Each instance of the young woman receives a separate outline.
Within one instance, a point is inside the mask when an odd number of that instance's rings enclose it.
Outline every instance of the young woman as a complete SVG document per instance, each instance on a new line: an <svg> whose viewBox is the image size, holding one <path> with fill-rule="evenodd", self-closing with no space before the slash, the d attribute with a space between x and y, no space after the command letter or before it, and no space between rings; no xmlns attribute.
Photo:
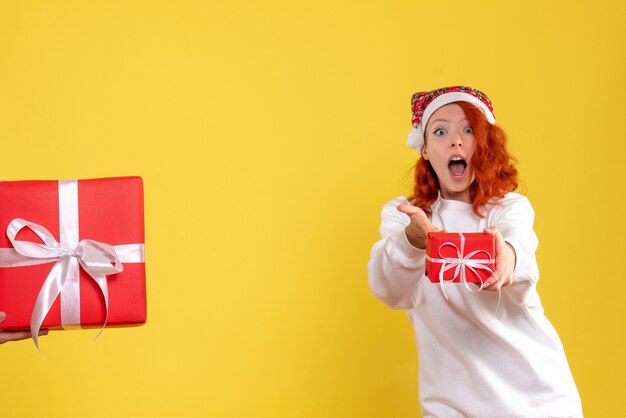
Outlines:
<svg viewBox="0 0 626 418"><path fill-rule="evenodd" d="M391 308L406 310L414 327L419 353L419 381L421 410L424 417L450 418L455 417L563 417L583 417L580 398L569 368L560 339L545 315L536 289L538 270L535 253L538 243L533 227L534 212L527 198L513 192L517 186L517 172L506 149L506 134L496 125L492 105L484 93L468 87L456 86L415 94L412 99L413 127L408 144L422 154L415 167L415 186L412 196L396 198L385 205L382 211L381 238L373 247L368 265L370 287L374 295ZM461 283L445 283L446 298L438 284L431 283L424 275L427 234L441 229L451 232L486 232L495 236L496 266L493 276L486 280L481 289L470 291Z"/></svg>

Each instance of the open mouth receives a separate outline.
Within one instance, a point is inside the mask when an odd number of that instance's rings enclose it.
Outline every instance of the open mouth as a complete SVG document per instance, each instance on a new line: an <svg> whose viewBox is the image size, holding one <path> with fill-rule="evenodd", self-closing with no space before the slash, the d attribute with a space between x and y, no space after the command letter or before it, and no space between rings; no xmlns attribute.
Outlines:
<svg viewBox="0 0 626 418"><path fill-rule="evenodd" d="M451 175L454 180L463 180L467 167L467 162L461 156L455 156L450 159L448 166Z"/></svg>

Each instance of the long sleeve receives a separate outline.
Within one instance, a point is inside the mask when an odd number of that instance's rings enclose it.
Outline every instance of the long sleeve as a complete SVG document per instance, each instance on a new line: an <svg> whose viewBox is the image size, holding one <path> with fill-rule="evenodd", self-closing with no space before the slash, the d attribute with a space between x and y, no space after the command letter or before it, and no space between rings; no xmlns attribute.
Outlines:
<svg viewBox="0 0 626 418"><path fill-rule="evenodd" d="M538 244L538 239L533 229L534 211L528 199L520 195L510 194L514 196L505 201L502 207L497 208L492 225L500 231L505 241L509 243L514 248L516 256L516 264L513 274L513 284L505 289L514 301L521 305L531 305L539 301L534 299L536 293L534 289L539 278L538 268L535 254Z"/></svg>
<svg viewBox="0 0 626 418"><path fill-rule="evenodd" d="M418 284L424 272L425 260L425 250L415 248L409 243L405 233L405 228L410 222L409 217L396 209L398 205L404 202L404 198L399 197L386 204L381 212L382 220L380 230L382 239L373 246L368 264L369 284L372 293L385 304L394 309L408 309L416 307Z"/></svg>

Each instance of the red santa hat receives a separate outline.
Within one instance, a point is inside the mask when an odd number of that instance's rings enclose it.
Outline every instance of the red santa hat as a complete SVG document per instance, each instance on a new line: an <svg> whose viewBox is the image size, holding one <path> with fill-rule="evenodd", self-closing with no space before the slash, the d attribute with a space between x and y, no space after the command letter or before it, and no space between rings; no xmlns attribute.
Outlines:
<svg viewBox="0 0 626 418"><path fill-rule="evenodd" d="M436 110L450 103L462 101L470 103L481 109L489 123L495 124L495 118L491 102L485 94L476 89L464 86L451 86L427 92L420 92L413 94L411 102L412 106L412 129L408 136L407 145L421 153L424 143L424 136L425 128L429 119Z"/></svg>

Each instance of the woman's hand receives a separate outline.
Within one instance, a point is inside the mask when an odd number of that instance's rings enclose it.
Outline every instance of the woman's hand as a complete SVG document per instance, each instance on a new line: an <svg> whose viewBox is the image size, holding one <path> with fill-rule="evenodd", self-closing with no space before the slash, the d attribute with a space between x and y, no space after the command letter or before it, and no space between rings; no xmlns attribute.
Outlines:
<svg viewBox="0 0 626 418"><path fill-rule="evenodd" d="M423 210L409 204L400 204L397 209L401 212L407 214L410 218L410 224L406 227L405 232L408 240L411 245L417 248L424 249L427 241L429 232L435 232L440 230L431 224L427 216Z"/></svg>
<svg viewBox="0 0 626 418"><path fill-rule="evenodd" d="M497 291L513 282L513 278L512 277L516 261L516 257L515 252L512 246L504 240L500 232L493 226L485 229L484 232L495 236L495 242L496 264L493 276L484 282L483 287L484 290Z"/></svg>
<svg viewBox="0 0 626 418"><path fill-rule="evenodd" d="M31 338L31 331L0 331L0 344L2 344L10 341L14 341L26 339ZM0 324L6 319L6 315L4 312L0 312ZM40 336L49 334L47 329L42 329L39 333Z"/></svg>

